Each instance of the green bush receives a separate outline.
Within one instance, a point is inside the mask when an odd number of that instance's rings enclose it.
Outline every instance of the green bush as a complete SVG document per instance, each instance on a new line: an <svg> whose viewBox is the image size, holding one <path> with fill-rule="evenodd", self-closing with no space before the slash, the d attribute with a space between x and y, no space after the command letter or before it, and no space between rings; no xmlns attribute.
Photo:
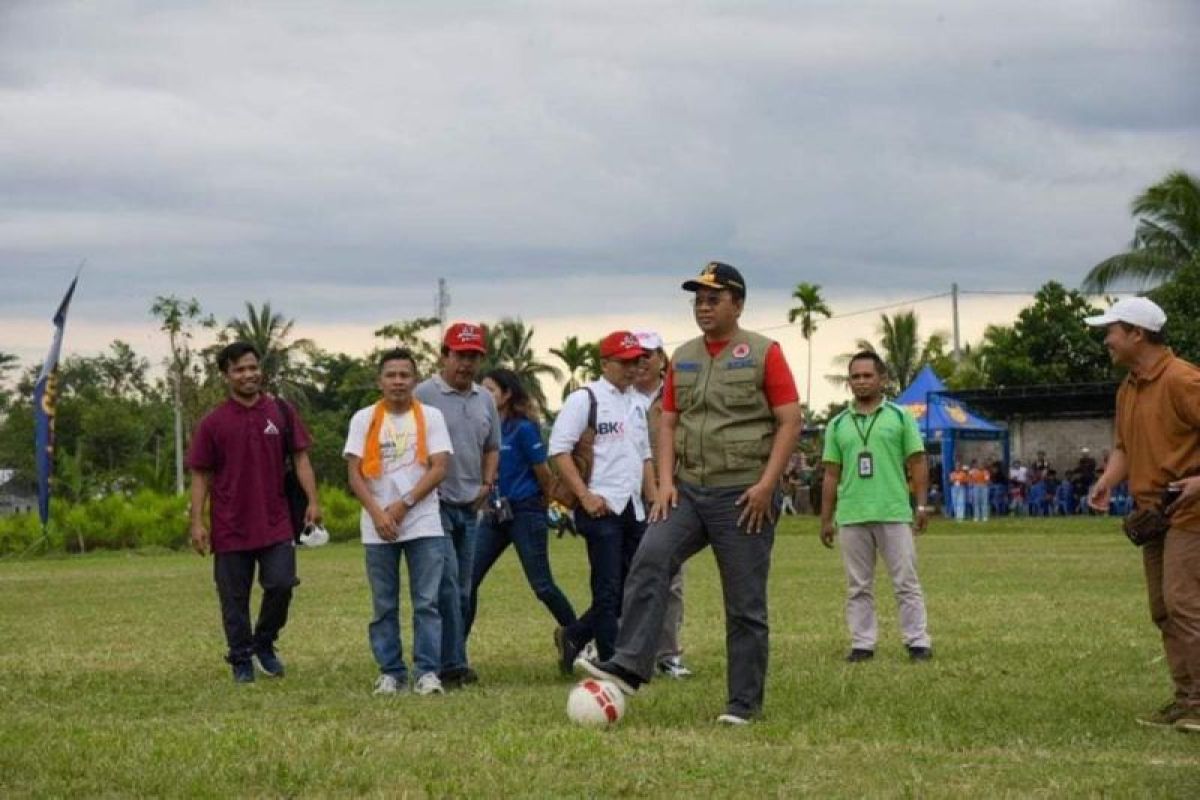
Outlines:
<svg viewBox="0 0 1200 800"><path fill-rule="evenodd" d="M78 503L57 499L52 504L48 547L33 548L34 552L68 552L145 547L180 549L189 546L188 515L189 498L185 495L164 494L142 489L131 496L118 493ZM334 541L355 541L359 535L359 504L352 495L334 486L320 486L320 497L325 525ZM0 556L24 553L38 543L42 533L37 513L25 513L0 518Z"/></svg>
<svg viewBox="0 0 1200 800"><path fill-rule="evenodd" d="M319 497L322 510L324 527L328 530L332 541L353 541L360 539L360 513L361 507L357 499L347 492L334 486L322 485L319 490Z"/></svg>

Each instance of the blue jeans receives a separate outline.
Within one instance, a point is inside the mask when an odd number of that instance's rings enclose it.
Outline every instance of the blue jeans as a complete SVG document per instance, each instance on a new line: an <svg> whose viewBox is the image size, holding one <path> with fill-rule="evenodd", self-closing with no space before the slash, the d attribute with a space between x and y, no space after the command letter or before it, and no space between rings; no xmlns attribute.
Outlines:
<svg viewBox="0 0 1200 800"><path fill-rule="evenodd" d="M441 540L444 551L444 566L438 594L438 604L442 620L442 671L465 668L467 664L464 611L468 606L470 594L470 577L473 573L472 558L475 545L477 513L471 504L458 505L443 502L440 506L441 521L446 536Z"/></svg>
<svg viewBox="0 0 1200 800"><path fill-rule="evenodd" d="M441 579L444 547L442 537L427 537L404 542L364 545L367 576L372 596L373 618L368 627L369 640L373 655L382 673L391 675L402 682L407 680L407 670L404 662L399 618L400 560L403 555L408 565L411 603L413 607L413 660L417 675L439 671L442 625L437 606L438 585Z"/></svg>
<svg viewBox="0 0 1200 800"><path fill-rule="evenodd" d="M951 494L954 518L959 521L964 520L966 515L966 497L968 489L965 485L953 485L951 488Z"/></svg>
<svg viewBox="0 0 1200 800"><path fill-rule="evenodd" d="M541 505L540 496L528 500L513 502L514 518L509 522L497 524L484 517L478 528L473 558L473 570L470 595L465 616L465 635L469 636L477 612L478 590L486 575L511 543L516 551L529 586L561 626L567 627L576 621L576 615L568 599L554 581L548 557L548 533L545 509Z"/></svg>
<svg viewBox="0 0 1200 800"><path fill-rule="evenodd" d="M570 642L581 645L595 638L599 659L605 661L612 657L616 641L625 579L646 527L646 523L636 520L633 504L629 502L622 513L593 518L581 509L575 510L575 527L586 541L590 572L592 603L588 610L573 624L566 628L565 633Z"/></svg>
<svg viewBox="0 0 1200 800"><path fill-rule="evenodd" d="M974 521L987 521L989 517L989 507L988 484L976 484L971 486L971 491L973 510Z"/></svg>

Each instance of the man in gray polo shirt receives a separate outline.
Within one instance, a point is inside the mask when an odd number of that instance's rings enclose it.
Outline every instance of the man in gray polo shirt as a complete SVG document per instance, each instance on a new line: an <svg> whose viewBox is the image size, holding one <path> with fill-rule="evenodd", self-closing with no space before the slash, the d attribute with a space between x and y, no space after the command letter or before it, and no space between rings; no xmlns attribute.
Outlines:
<svg viewBox="0 0 1200 800"><path fill-rule="evenodd" d="M500 420L492 395L474 381L487 347L482 326L459 322L448 327L443 341L441 372L420 383L414 392L418 400L441 411L447 424L453 447L446 477L439 487L441 520L445 533L446 560L439 590L439 607L443 630L440 678L445 689L457 688L476 681L478 677L468 665L465 643L465 612L468 606L478 510L495 485L499 464Z"/></svg>

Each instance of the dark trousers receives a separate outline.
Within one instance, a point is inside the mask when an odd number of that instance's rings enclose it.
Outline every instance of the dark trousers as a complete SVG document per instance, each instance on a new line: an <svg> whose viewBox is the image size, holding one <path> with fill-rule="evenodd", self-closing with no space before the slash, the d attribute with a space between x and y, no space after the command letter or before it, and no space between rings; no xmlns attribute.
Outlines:
<svg viewBox="0 0 1200 800"><path fill-rule="evenodd" d="M759 715L763 704L768 658L768 634L767 583L774 538L774 521L764 525L762 532L752 535L736 525L743 508L734 504L745 488L706 488L679 482L679 505L670 511L668 519L650 526L633 562L626 587L620 633L613 662L648 681L652 676L672 577L683 562L707 545L713 549L720 577L726 621L728 712L745 718ZM778 510L777 497L772 504Z"/></svg>
<svg viewBox="0 0 1200 800"><path fill-rule="evenodd" d="M286 623L294 586L298 584L294 543L289 539L274 545L253 550L218 553L214 555L214 578L220 602L223 623L228 649L226 660L230 663L247 663L254 652L271 652L280 631ZM256 565L263 594L257 622L251 627L250 598Z"/></svg>
<svg viewBox="0 0 1200 800"><path fill-rule="evenodd" d="M595 638L599 658L604 661L612 657L615 647L625 581L646 527L645 523L636 519L633 503L631 501L620 514L609 514L595 519L581 509L575 511L575 527L586 541L590 572L592 603L586 612L574 623L566 627L565 632L568 639L579 646Z"/></svg>
<svg viewBox="0 0 1200 800"><path fill-rule="evenodd" d="M465 617L465 632L469 636L477 611L479 588L487 574L510 544L515 549L529 586L561 627L569 626L577 620L571 604L554 580L548 556L548 531L545 508L538 497L513 503L513 519L500 524L485 517L478 527L473 558L473 572L470 595Z"/></svg>

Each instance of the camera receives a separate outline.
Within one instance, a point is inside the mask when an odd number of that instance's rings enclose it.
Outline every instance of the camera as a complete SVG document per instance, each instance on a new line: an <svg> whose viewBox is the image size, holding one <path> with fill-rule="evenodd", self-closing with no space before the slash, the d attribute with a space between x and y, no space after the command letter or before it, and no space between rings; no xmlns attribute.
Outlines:
<svg viewBox="0 0 1200 800"><path fill-rule="evenodd" d="M494 496L489 500L488 507L488 513L494 523L504 523L512 521L514 516L509 500L504 497Z"/></svg>

